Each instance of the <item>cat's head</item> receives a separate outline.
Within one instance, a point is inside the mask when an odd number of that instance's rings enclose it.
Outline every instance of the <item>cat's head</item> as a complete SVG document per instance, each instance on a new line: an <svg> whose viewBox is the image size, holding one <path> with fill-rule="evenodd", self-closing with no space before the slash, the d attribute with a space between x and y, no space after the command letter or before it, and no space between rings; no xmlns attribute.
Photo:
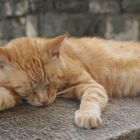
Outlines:
<svg viewBox="0 0 140 140"><path fill-rule="evenodd" d="M52 39L30 38L22 38L16 39L7 44L4 48L0 48L0 86L5 86L17 92L17 94L24 98L31 104L35 106L40 106L49 104L53 102L55 98L57 93L56 93L60 83L59 84L61 77L62 79L63 74L60 67L61 62L59 57L60 53L60 47L65 37L64 36L60 36Z"/></svg>

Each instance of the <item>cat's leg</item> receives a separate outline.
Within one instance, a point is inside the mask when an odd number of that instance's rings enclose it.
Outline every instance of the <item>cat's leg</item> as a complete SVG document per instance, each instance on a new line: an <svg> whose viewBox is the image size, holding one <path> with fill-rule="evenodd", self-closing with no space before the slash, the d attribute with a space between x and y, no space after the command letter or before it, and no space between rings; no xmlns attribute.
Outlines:
<svg viewBox="0 0 140 140"><path fill-rule="evenodd" d="M12 91L11 91L8 89L4 87L0 87L0 111L2 111L13 107L20 102L20 98Z"/></svg>
<svg viewBox="0 0 140 140"><path fill-rule="evenodd" d="M88 128L93 128L97 127L102 123L101 116L101 112L105 107L108 101L108 97L106 92L103 86L95 82L91 83L93 84L84 84L76 89L76 93L77 97L81 100L80 108L75 113L75 124L79 126L79 127Z"/></svg>

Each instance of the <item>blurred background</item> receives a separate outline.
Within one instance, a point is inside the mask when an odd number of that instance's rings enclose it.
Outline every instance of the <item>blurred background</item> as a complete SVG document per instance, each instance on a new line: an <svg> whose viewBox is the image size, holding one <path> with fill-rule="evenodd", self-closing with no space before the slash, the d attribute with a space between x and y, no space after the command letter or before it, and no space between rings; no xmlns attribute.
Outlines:
<svg viewBox="0 0 140 140"><path fill-rule="evenodd" d="M107 38L111 39L122 40L140 40L140 0L0 0L0 44L4 43L13 38L24 36L33 36L52 37L60 34L67 33L73 36L98 36Z"/></svg>

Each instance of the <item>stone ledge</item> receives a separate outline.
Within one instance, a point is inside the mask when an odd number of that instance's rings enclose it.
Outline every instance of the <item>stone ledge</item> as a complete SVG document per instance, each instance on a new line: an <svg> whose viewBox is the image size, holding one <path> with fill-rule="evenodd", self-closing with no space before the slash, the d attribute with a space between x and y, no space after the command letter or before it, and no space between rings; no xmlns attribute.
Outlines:
<svg viewBox="0 0 140 140"><path fill-rule="evenodd" d="M140 12L140 1L138 0L133 0L135 1L129 0L123 0L122 3L122 9L126 12L132 12L130 13L136 12L134 13Z"/></svg>
<svg viewBox="0 0 140 140"><path fill-rule="evenodd" d="M109 13L120 13L121 11L120 6L118 1L114 0L106 0L108 1L102 0L90 0L89 7L89 11L92 13L98 13L102 14Z"/></svg>
<svg viewBox="0 0 140 140"><path fill-rule="evenodd" d="M112 15L107 17L106 21L105 34L105 38L111 39L122 40L138 40L139 38L139 30L140 20L140 16L138 15L129 14L119 15L115 14L117 15Z"/></svg>
<svg viewBox="0 0 140 140"><path fill-rule="evenodd" d="M62 12L73 12L71 13L76 12L84 12L88 11L88 1L82 0L61 0L57 1L54 1L54 5L56 10Z"/></svg>
<svg viewBox="0 0 140 140"><path fill-rule="evenodd" d="M73 124L73 116L76 109L78 109L78 103L68 100L59 99L55 101L55 103L48 107L42 108L36 108L28 106L19 106L11 110L6 111L0 113L0 139L3 140L41 140L94 140L133 140L140 140L140 97L133 99L124 99L112 100L107 107L103 114L103 123L101 127L97 129L90 129L88 130L79 128Z"/></svg>
<svg viewBox="0 0 140 140"><path fill-rule="evenodd" d="M97 35L100 29L99 30L100 25L102 22L104 18L102 16L98 16L90 14L68 14L64 13L60 15L61 14L53 13L47 13L45 14L41 14L39 17L39 23L40 35L43 36L53 37L54 36L66 33L68 33L73 36L92 36L96 34Z"/></svg>

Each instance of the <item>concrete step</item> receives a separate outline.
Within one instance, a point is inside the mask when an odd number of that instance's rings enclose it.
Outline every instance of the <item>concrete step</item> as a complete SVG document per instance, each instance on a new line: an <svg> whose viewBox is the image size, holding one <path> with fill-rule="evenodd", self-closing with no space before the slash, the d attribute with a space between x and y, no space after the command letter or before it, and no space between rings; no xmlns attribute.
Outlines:
<svg viewBox="0 0 140 140"><path fill-rule="evenodd" d="M0 113L0 140L140 140L140 97L132 99L113 99L108 105L102 116L103 120L103 123L101 127L97 129L87 129L89 130L79 128L73 123L74 113L77 108L78 110L79 103L69 100L65 99L57 99L54 104L48 107L40 108L31 107L27 105L19 106L10 110Z"/></svg>

